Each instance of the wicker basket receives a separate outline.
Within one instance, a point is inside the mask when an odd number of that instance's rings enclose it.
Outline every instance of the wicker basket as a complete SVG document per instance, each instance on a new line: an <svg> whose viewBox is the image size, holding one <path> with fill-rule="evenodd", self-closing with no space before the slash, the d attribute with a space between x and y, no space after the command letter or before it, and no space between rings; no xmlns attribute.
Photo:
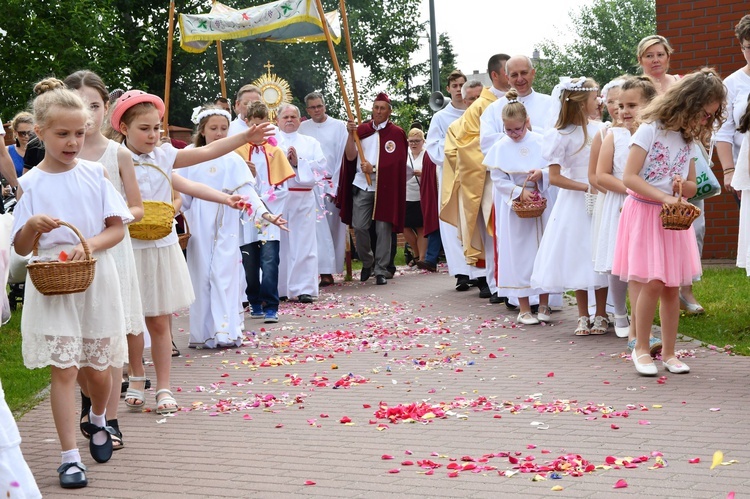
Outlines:
<svg viewBox="0 0 750 499"><path fill-rule="evenodd" d="M685 201L682 196L682 182L679 182L677 195L678 201L673 204L663 203L660 215L662 222L662 228L669 230L687 230L692 224L701 214L701 210L695 206Z"/></svg>
<svg viewBox="0 0 750 499"><path fill-rule="evenodd" d="M538 200L522 202L519 195L519 198L513 201L511 208L519 218L537 218L541 216L546 208L547 204L547 199L541 196ZM521 193L526 189L526 182L524 182Z"/></svg>
<svg viewBox="0 0 750 499"><path fill-rule="evenodd" d="M178 238L180 246L182 250L186 250L191 235L188 222L186 217L182 212L182 219L184 224L185 232L180 234L178 234Z"/></svg>
<svg viewBox="0 0 750 499"><path fill-rule="evenodd" d="M85 291L93 281L95 270L96 259L92 258L90 250L83 236L75 226L59 220L59 224L67 227L74 231L80 240L86 256L85 260L65 262L56 261L50 262L32 262L26 266L32 282L37 290L42 294L47 296L77 293ZM38 242L42 234L38 234L34 239L32 252L33 256L38 256Z"/></svg>
<svg viewBox="0 0 750 499"><path fill-rule="evenodd" d="M156 240L164 238L172 232L175 213L175 209L172 203L150 200L143 200L144 213L143 217L140 221L132 223L128 226L131 237L142 240ZM172 185L168 176L159 168L151 164L143 163L139 166L148 166L154 168L158 171L166 178L172 193Z"/></svg>

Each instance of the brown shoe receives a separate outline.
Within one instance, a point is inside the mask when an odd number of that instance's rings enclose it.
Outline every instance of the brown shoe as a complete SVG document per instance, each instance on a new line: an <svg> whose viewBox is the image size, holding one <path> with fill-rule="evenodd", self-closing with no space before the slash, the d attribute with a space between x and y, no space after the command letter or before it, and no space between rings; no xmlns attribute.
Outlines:
<svg viewBox="0 0 750 499"><path fill-rule="evenodd" d="M436 272L437 270L436 265L432 263L422 260L418 260L416 263L417 267L423 270L426 270L432 272Z"/></svg>

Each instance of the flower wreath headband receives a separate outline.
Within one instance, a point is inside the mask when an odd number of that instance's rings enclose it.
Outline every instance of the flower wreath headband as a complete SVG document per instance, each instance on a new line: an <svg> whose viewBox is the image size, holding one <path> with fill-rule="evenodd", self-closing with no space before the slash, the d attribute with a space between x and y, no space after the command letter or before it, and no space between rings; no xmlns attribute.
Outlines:
<svg viewBox="0 0 750 499"><path fill-rule="evenodd" d="M203 107L199 106L193 109L193 113L191 117L191 121L197 126L203 119L213 115L217 115L225 117L227 120L231 122L231 117L230 113L225 110L216 108L209 108L202 111Z"/></svg>
<svg viewBox="0 0 750 499"><path fill-rule="evenodd" d="M574 80L568 77L561 77L560 80L561 97L562 95L562 91L576 92L585 91L591 91L598 92L598 87L583 87L586 81L586 77L581 76ZM566 97L565 100L569 102L569 97Z"/></svg>

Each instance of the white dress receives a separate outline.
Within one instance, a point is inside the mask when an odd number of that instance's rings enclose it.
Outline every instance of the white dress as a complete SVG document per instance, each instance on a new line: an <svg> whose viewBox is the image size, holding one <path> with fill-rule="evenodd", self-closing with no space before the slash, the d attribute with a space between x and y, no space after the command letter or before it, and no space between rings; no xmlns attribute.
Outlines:
<svg viewBox="0 0 750 499"><path fill-rule="evenodd" d="M109 250L115 261L118 274L127 334L139 335L145 330L143 311L140 294L140 290L131 239L126 225L126 235L121 242ZM121 194L126 202L124 185L120 176L117 152L121 146L118 142L110 140L104 153L98 161L103 164L115 189Z"/></svg>
<svg viewBox="0 0 750 499"><path fill-rule="evenodd" d="M92 253L96 260L93 282L85 292L52 296L42 295L34 286L29 273L26 279L23 316L21 326L24 363L30 369L52 365L59 368L78 367L91 367L98 370L122 366L127 352L125 324L119 286L111 285L119 279L114 260L108 250ZM86 240L104 231L104 220L109 217L121 217L126 224L133 219L122 197L104 175L104 167L100 164L79 159L75 167L65 172L52 174L36 168L18 180L24 193L14 211L12 239L33 215L46 214L76 226ZM41 235L38 255L56 260L61 251L68 252L81 241L77 235L65 226Z"/></svg>
<svg viewBox="0 0 750 499"><path fill-rule="evenodd" d="M4 392L0 382L0 492L7 492L2 496L11 499L34 499L42 497L30 468L25 461L20 448L21 438L16 423L4 397Z"/></svg>
<svg viewBox="0 0 750 499"><path fill-rule="evenodd" d="M544 293L544 290L532 288L530 282L535 257L539 247L550 210L546 209L540 218L521 218L511 209L513 201L519 197L530 170L547 168L547 164L542 155L543 135L528 131L524 138L517 143L508 136L504 136L490 148L483 163L490 168L494 189L495 223L497 246L497 284L499 296L526 297ZM533 184L527 184L527 189L531 188L543 194L546 188L542 179Z"/></svg>
<svg viewBox="0 0 750 499"><path fill-rule="evenodd" d="M598 272L603 273L611 272L617 234L622 206L628 194L609 191L605 194L598 194L604 199L601 211L601 222L598 236L595 247L594 269ZM614 151L612 175L621 181L629 152L631 133L625 128L615 127L610 130L614 137Z"/></svg>
<svg viewBox="0 0 750 499"><path fill-rule="evenodd" d="M734 189L738 191L742 191L740 213L738 243L737 259L736 263L737 267L746 269L748 278L750 275L750 131L744 134L735 167L736 171L731 184Z"/></svg>
<svg viewBox="0 0 750 499"><path fill-rule="evenodd" d="M188 266L196 300L190 305L190 345L211 348L226 346L240 346L243 338L244 315L241 305L245 282L240 249L241 241L240 212L224 205L182 195L184 215L191 229L192 236L189 240L187 255ZM232 152L217 159L181 169L174 174L223 192L247 196L254 215L259 218L266 211L253 187L254 182L248 166L236 153Z"/></svg>
<svg viewBox="0 0 750 499"><path fill-rule="evenodd" d="M190 305L195 298L184 256L180 248L174 225L170 234L158 240L142 240L131 238L139 281L143 309L145 317L153 317L171 314ZM168 202L172 200L171 185L158 169L171 178L173 165L178 151L170 145L166 144L156 148L149 154L138 154L132 153L138 185L144 201L150 200Z"/></svg>
<svg viewBox="0 0 750 499"><path fill-rule="evenodd" d="M594 207L592 217L591 239L592 243L592 262L595 262L597 243L598 245L599 232L602 220L602 212L604 204L604 193L596 193L595 198ZM604 122L604 126L599 129L599 133L602 144L609 131L611 124L610 122Z"/></svg>
<svg viewBox="0 0 750 499"><path fill-rule="evenodd" d="M296 175L287 181L288 192L285 217L288 221L289 232L283 231L280 238L280 257L278 290L280 296L296 297L305 294L318 297L318 280L317 225L328 225L316 212L317 203L313 189L326 173L326 159L317 140L297 132L290 134L279 132L276 136L282 150L286 155L290 147L294 147L297 153L298 165L294 168Z"/></svg>
<svg viewBox="0 0 750 499"><path fill-rule="evenodd" d="M534 268L531 279L531 286L553 292L561 292L569 290L583 290L607 286L607 277L594 271L593 266L591 240L591 216L586 213L584 192L560 188L534 262ZM588 139L585 144L582 127L568 127L562 130L552 129L545 133L544 149L543 153L548 165L557 164L561 166L561 175L579 182L588 184L588 167L592 138L597 132L602 123L588 123Z"/></svg>

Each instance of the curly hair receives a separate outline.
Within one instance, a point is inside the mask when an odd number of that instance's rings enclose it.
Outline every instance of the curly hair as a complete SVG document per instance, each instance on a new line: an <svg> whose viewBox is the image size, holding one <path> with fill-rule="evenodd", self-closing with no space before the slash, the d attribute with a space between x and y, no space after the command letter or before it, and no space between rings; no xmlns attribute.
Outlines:
<svg viewBox="0 0 750 499"><path fill-rule="evenodd" d="M714 128L718 128L725 120L725 108L726 90L717 71L712 68L704 68L689 74L669 87L665 93L657 98L643 110L641 117L643 122L649 122L660 121L664 129L679 132L685 141L690 142L696 140L704 143L710 136ZM705 124L701 124L701 117L705 113L704 106L719 102L718 110L708 118Z"/></svg>

